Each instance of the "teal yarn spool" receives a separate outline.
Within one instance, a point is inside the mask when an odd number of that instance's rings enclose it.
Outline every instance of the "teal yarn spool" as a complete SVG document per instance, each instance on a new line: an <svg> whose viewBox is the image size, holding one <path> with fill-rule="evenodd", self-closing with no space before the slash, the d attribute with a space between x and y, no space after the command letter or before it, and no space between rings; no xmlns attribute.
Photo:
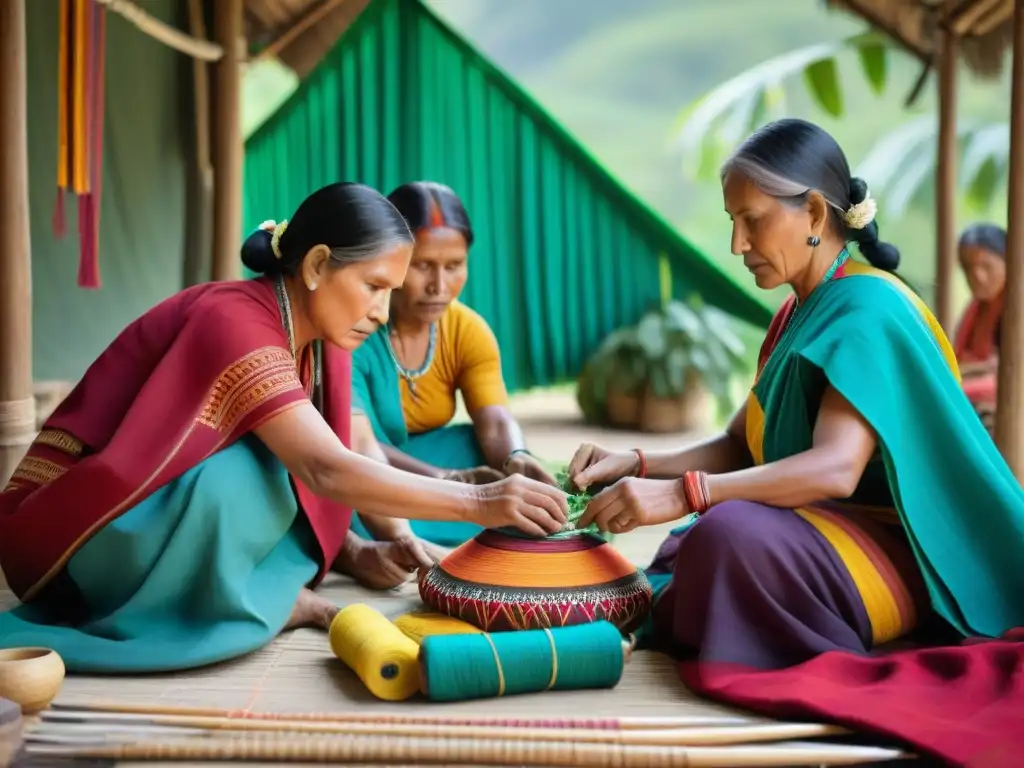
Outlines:
<svg viewBox="0 0 1024 768"><path fill-rule="evenodd" d="M614 687L621 678L630 649L617 628L606 620L592 623L551 629L427 636L422 642L419 656L424 693L433 701L458 701L555 690L576 690Z"/></svg>

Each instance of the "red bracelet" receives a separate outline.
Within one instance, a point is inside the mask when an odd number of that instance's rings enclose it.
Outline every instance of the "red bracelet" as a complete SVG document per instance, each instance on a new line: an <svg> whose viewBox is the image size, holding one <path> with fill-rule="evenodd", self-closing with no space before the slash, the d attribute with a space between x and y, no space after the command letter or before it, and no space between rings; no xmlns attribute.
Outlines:
<svg viewBox="0 0 1024 768"><path fill-rule="evenodd" d="M708 487L708 477L706 472L689 471L683 475L683 488L686 502L691 511L701 515L705 513L711 505Z"/></svg>
<svg viewBox="0 0 1024 768"><path fill-rule="evenodd" d="M647 477L647 461L644 452L640 449L633 449L638 458L639 464L637 474L636 476L642 479Z"/></svg>

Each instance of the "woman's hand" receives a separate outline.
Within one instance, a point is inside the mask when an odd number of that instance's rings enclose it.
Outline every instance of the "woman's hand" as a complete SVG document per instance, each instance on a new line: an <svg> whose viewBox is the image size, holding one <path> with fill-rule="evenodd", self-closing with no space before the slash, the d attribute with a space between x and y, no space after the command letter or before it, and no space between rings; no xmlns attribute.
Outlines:
<svg viewBox="0 0 1024 768"><path fill-rule="evenodd" d="M557 481L533 455L520 451L511 456L506 462L504 467L506 475L520 474L532 479L554 486L558 485Z"/></svg>
<svg viewBox="0 0 1024 768"><path fill-rule="evenodd" d="M360 539L346 547L337 564L340 570L356 579L360 584L372 589L385 590L397 587L410 580L420 568L428 568L437 561L427 550L422 541L414 537L390 541L371 541Z"/></svg>
<svg viewBox="0 0 1024 768"><path fill-rule="evenodd" d="M500 481L480 487L476 513L471 521L488 528L514 527L532 536L539 537L559 532L568 519L568 509L567 494L560 489L515 473Z"/></svg>
<svg viewBox="0 0 1024 768"><path fill-rule="evenodd" d="M505 477L504 473L485 465L468 469L448 471L441 475L441 479L473 485L483 485L501 480Z"/></svg>
<svg viewBox="0 0 1024 768"><path fill-rule="evenodd" d="M583 528L595 522L600 530L617 534L628 532L639 526L661 524L675 521L689 513L680 480L657 480L628 477L619 480L592 498L588 504L585 512L577 523L577 528Z"/></svg>
<svg viewBox="0 0 1024 768"><path fill-rule="evenodd" d="M605 485L613 483L623 478L635 476L640 469L640 459L636 451L613 452L590 443L584 443L579 448L569 464L568 475L575 487L581 490L585 490L592 485L597 484Z"/></svg>

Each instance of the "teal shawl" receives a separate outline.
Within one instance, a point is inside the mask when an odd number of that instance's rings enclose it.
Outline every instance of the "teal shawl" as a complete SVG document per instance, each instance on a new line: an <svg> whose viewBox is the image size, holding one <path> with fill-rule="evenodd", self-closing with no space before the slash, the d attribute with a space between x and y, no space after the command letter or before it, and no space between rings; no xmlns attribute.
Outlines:
<svg viewBox="0 0 1024 768"><path fill-rule="evenodd" d="M354 411L360 411L368 418L379 442L395 447L403 446L409 438L402 408L399 376L390 352L385 327L381 327L353 353L352 399Z"/></svg>
<svg viewBox="0 0 1024 768"><path fill-rule="evenodd" d="M1010 628L1024 626L1024 569L1020 564L1024 534L1024 493L975 413L958 382L949 343L923 304L893 277L851 262L845 276L819 287L796 312L762 370L753 392L764 413L764 462L772 462L810 449L817 407L813 395L823 376L869 423L877 435L889 488L937 612L965 635L999 636Z"/></svg>

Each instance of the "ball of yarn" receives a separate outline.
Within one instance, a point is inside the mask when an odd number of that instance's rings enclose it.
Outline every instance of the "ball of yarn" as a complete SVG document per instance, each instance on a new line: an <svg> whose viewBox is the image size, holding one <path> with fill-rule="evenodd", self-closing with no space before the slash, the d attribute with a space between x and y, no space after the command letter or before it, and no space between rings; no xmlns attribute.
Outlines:
<svg viewBox="0 0 1024 768"><path fill-rule="evenodd" d="M613 688L621 678L629 649L618 629L608 621L598 621L591 624L551 629L431 636L425 637L420 647L420 662L423 678L423 692L433 701L454 701L556 690Z"/></svg>
<svg viewBox="0 0 1024 768"><path fill-rule="evenodd" d="M339 611L331 625L329 633L331 649L337 657L353 670L370 692L378 698L389 701L398 701L408 699L419 691L418 645L382 614L365 604L353 604Z"/></svg>

